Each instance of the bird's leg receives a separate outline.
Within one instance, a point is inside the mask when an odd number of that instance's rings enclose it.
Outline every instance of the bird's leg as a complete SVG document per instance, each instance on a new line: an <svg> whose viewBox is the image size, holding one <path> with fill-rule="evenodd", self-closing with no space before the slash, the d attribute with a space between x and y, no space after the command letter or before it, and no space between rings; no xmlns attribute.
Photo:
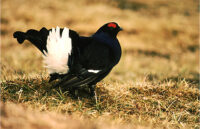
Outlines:
<svg viewBox="0 0 200 129"><path fill-rule="evenodd" d="M91 97L95 96L95 91L96 85L94 84L89 86L90 94Z"/></svg>
<svg viewBox="0 0 200 129"><path fill-rule="evenodd" d="M72 87L68 89L69 93L75 98L78 98L79 93L78 88L74 87L72 89Z"/></svg>

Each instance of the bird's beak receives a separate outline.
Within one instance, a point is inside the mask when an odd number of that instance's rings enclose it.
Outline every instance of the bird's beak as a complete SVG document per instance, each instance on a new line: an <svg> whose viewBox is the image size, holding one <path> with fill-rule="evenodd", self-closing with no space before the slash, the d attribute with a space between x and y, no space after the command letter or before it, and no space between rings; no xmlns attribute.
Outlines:
<svg viewBox="0 0 200 129"><path fill-rule="evenodd" d="M122 31L124 29L120 27L119 30L120 31Z"/></svg>

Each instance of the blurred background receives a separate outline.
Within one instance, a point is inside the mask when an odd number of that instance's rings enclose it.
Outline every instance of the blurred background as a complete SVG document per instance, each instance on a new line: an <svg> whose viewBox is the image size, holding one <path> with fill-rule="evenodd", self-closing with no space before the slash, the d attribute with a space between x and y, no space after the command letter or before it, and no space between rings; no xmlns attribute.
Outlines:
<svg viewBox="0 0 200 129"><path fill-rule="evenodd" d="M115 75L113 79L122 80L133 80L146 75L151 77L149 78L160 79L171 78L175 79L180 78L185 78L191 81L198 82L198 44L199 40L198 19L199 11L198 0L99 0L55 0L45 0L41 1L33 0L2 0L1 23L1 28L2 72L2 79L5 79L16 74L19 75L42 72L43 74L44 70L40 64L42 63L42 57L39 51L29 43L24 43L23 45L19 45L12 35L16 30L24 31L31 29L41 29L43 26L49 29L56 26L63 27L67 27L76 31L81 35L88 36L94 33L99 27L108 22L113 21L117 22L125 30L119 33L118 38L123 49L123 57L113 74Z"/></svg>
<svg viewBox="0 0 200 129"><path fill-rule="evenodd" d="M144 125L147 126L154 125L153 129L156 127L171 128L199 128L199 103L198 99L199 91L199 19L199 0L1 0L1 83L1 98L3 117L3 126L15 129L24 127L37 128L52 127L52 129L63 128L76 125L78 129L83 127L87 128L85 123L89 123L91 129L98 128L105 128L102 124L109 123L108 129L112 127L116 129L115 123L120 124ZM88 36L92 35L99 27L106 23L112 21L116 22L125 30L118 33L118 38L121 44L122 50L122 57L119 63L105 79L97 84L97 99L80 98L77 100L70 98L66 92L64 93L53 90L46 94L46 90L52 85L48 83L49 76L43 65L41 52L27 41L20 46L13 37L14 31L26 31L30 29L40 30L43 26L49 29L56 26L63 27L67 27L77 32L81 35ZM71 122L71 116L76 116L80 122L74 121ZM40 110L36 114L26 109ZM52 118L49 112L56 114ZM19 108L18 105L23 105L23 108ZM9 103L15 103L15 105L9 105ZM57 117L58 114L62 116Z"/></svg>

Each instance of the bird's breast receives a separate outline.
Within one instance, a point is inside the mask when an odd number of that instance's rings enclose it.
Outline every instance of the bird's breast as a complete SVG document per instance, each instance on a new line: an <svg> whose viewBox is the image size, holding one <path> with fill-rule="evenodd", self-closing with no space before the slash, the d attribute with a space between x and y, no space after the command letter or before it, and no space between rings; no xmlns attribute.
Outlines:
<svg viewBox="0 0 200 129"><path fill-rule="evenodd" d="M100 43L107 45L112 51L115 61L115 63L116 65L119 61L121 57L121 53L122 53L121 51L121 47L119 42L117 38L113 38L108 35L104 34L100 34L102 33L95 35L93 35L93 39Z"/></svg>

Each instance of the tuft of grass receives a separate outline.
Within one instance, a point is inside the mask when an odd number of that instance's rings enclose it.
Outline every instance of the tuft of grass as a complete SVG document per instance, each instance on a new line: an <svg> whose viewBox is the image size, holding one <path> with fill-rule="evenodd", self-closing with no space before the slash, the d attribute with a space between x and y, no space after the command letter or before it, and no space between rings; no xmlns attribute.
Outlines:
<svg viewBox="0 0 200 129"><path fill-rule="evenodd" d="M81 0L77 3L72 0L65 1L45 0L36 3L34 0L7 0L2 2L1 19L1 114L2 120L0 124L2 128L15 128L19 127L30 128L70 128L74 129L79 128L95 128L99 129L114 128L136 128L140 129L153 128L199 128L199 102L198 98L199 94L199 66L197 60L199 56L198 41L199 43L198 20L198 2L194 0L173 1L153 0L128 0L112 1L104 0L100 1L94 0ZM20 46L12 36L13 32L18 30L25 31L28 29L39 29L44 26L48 28L59 26L63 27L65 26L77 31L81 35L89 36L93 33L102 25L109 21L115 21L124 28L124 31L119 33L118 39L121 43L123 51L121 61L105 79L97 84L96 93L95 97L89 98L85 92L79 92L79 98L73 98L68 91L62 91L58 89L49 90L54 83L48 83L49 76L42 65L42 54L27 41ZM122 10L120 6L124 6Z"/></svg>

